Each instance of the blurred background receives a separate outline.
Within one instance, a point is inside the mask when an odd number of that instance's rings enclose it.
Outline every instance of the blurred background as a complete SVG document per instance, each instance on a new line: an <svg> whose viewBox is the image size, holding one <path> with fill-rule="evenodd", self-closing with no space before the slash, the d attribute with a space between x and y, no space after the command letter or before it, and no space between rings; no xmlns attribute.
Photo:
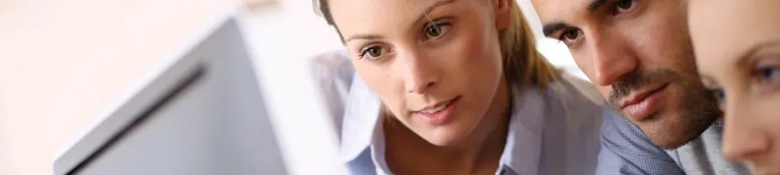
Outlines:
<svg viewBox="0 0 780 175"><path fill-rule="evenodd" d="M313 9L312 0L69 0L0 0L0 175L40 175L52 173L52 162L57 154L82 133L122 95L176 47L184 44L193 32L198 30L218 13L234 10L256 61L260 62L261 79L276 80L305 76L308 58L341 47L338 36ZM518 0L532 25L539 40L538 48L557 66L578 72L566 48L561 44L541 36L539 22L528 0ZM270 104L272 114L283 116L300 115L292 108ZM293 93L294 89L269 85L266 90L270 96ZM299 70L300 74L279 76L275 73L283 69ZM279 102L294 104L294 101Z"/></svg>

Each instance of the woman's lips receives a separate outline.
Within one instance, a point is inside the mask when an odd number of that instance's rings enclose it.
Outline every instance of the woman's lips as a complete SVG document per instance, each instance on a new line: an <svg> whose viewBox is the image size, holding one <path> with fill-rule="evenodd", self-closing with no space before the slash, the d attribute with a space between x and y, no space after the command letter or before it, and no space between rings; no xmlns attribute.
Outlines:
<svg viewBox="0 0 780 175"><path fill-rule="evenodd" d="M459 97L457 97L448 101L437 103L436 105L432 106L416 111L411 114L414 116L418 116L425 120L428 123L432 125L440 125L445 123L450 120L456 106L459 100Z"/></svg>

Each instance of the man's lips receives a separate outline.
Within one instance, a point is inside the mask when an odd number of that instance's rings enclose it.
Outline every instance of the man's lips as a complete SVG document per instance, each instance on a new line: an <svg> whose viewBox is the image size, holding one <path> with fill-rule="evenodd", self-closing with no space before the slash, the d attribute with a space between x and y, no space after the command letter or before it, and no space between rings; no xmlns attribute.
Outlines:
<svg viewBox="0 0 780 175"><path fill-rule="evenodd" d="M631 95L626 98L623 99L620 104L620 108L623 109L631 105L637 104L641 102L646 98L651 95L657 92L662 90L670 84L666 83L661 85L654 88L649 88L643 91L635 92L636 93L631 93Z"/></svg>

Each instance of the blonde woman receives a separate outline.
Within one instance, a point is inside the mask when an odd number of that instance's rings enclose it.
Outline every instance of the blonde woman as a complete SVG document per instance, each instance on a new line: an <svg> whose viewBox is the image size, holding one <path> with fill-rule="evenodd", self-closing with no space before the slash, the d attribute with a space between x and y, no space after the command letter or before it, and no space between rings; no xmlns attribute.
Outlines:
<svg viewBox="0 0 780 175"><path fill-rule="evenodd" d="M324 17L338 32L347 51L341 56L349 66L339 66L336 60L330 75L338 75L349 84L345 100L344 115L341 124L341 159L352 174L532 174L594 174L599 148L599 134L602 117L601 101L592 85L555 70L535 49L535 42L528 25L514 0L319 0L319 7ZM342 70L353 70L356 76L352 78Z"/></svg>
<svg viewBox="0 0 780 175"><path fill-rule="evenodd" d="M724 113L723 155L731 161L745 163L755 175L771 175L780 174L780 113L780 32L780 0L691 0L688 13L691 36L694 46L698 70L702 76L702 82L712 91Z"/></svg>

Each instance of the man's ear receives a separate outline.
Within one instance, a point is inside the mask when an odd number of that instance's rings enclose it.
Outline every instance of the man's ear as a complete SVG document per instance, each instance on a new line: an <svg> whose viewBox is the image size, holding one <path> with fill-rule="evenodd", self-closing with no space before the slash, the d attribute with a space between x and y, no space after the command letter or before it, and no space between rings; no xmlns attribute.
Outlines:
<svg viewBox="0 0 780 175"><path fill-rule="evenodd" d="M502 30L508 27L511 19L511 14L514 3L514 0L491 0L494 2L493 5L494 10L495 14L495 20L496 27L498 30Z"/></svg>

